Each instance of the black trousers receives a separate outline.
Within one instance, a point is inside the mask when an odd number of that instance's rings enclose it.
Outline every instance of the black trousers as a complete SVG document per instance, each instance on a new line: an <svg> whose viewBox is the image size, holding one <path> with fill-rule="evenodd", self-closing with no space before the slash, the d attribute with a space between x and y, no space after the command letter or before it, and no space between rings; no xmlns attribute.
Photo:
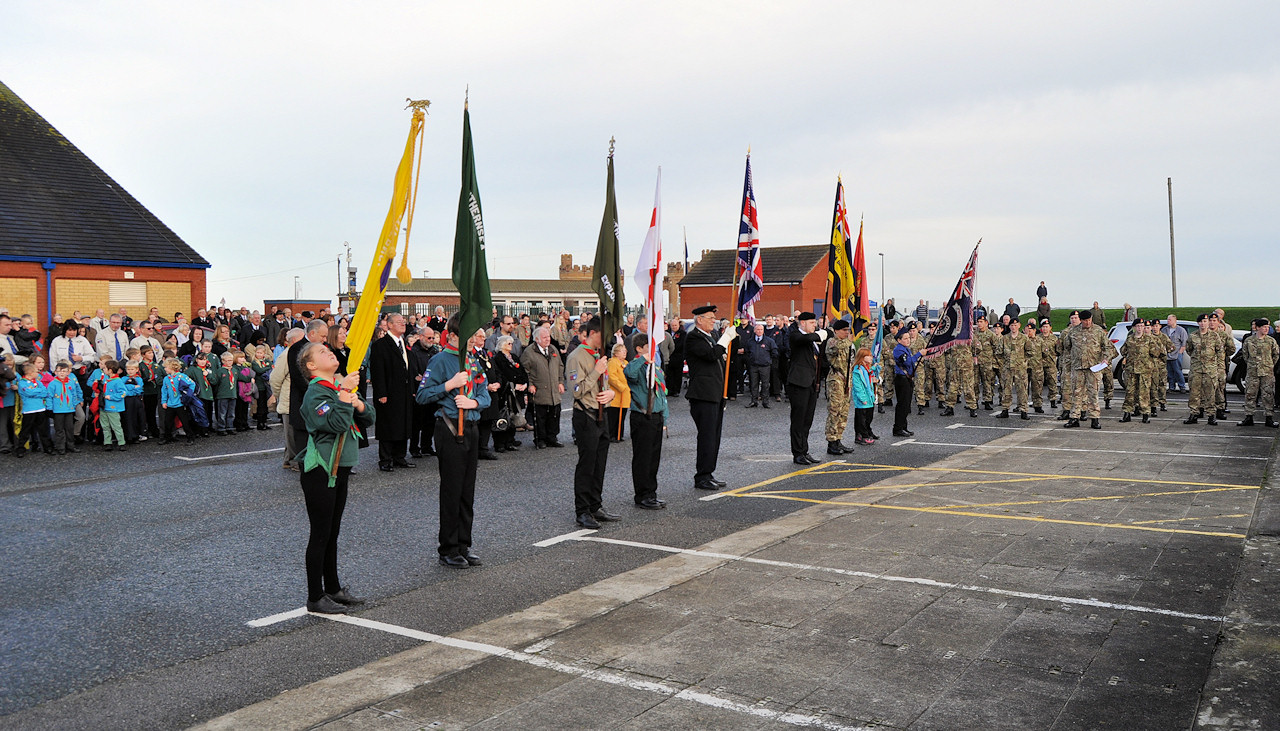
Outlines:
<svg viewBox="0 0 1280 731"><path fill-rule="evenodd" d="M22 424L15 447L15 452L21 454L26 448L29 439L31 442L31 451L43 450L47 453L52 452L52 438L49 427L49 420L50 414L46 409L39 412L22 414Z"/></svg>
<svg viewBox="0 0 1280 731"><path fill-rule="evenodd" d="M395 440L378 438L379 462L380 465L390 466L397 461L405 461L408 439L399 439ZM305 432L303 432L304 436L298 445L306 445L306 439Z"/></svg>
<svg viewBox="0 0 1280 731"><path fill-rule="evenodd" d="M126 396L125 401L125 409L122 427L126 442L132 443L147 432L147 426L144 413L145 409L145 396Z"/></svg>
<svg viewBox="0 0 1280 731"><path fill-rule="evenodd" d="M624 435L625 429L625 416L627 409L609 406L605 408L608 425L608 436L613 441L620 441Z"/></svg>
<svg viewBox="0 0 1280 731"><path fill-rule="evenodd" d="M337 545L341 520L348 494L349 467L339 467L334 488L328 487L328 476L322 467L316 467L300 475L310 529L310 533L305 553L305 567L307 583L308 601L318 601L323 595L336 593L342 588L337 573Z"/></svg>
<svg viewBox="0 0 1280 731"><path fill-rule="evenodd" d="M695 484L704 482L712 478L717 465L722 431L725 401L715 401L717 402L689 399L690 413L697 429L697 447Z"/></svg>
<svg viewBox="0 0 1280 731"><path fill-rule="evenodd" d="M439 407L436 403L425 405L415 403L412 407L412 423L408 445L409 453L428 454L433 453L432 442L435 428L436 414Z"/></svg>
<svg viewBox="0 0 1280 731"><path fill-rule="evenodd" d="M602 493L610 443L605 430L608 426L597 421L596 416L574 407L572 414L572 421L575 432L579 459L574 474L575 515L594 512L602 507Z"/></svg>
<svg viewBox="0 0 1280 731"><path fill-rule="evenodd" d="M793 456L802 456L808 454L809 449L808 442L818 398L818 390L813 387L803 387L788 383L786 387L786 391L790 402L790 437Z"/></svg>
<svg viewBox="0 0 1280 731"><path fill-rule="evenodd" d="M865 408L856 408L854 414L855 436L859 438L868 439L872 436L871 424L875 409L871 407Z"/></svg>
<svg viewBox="0 0 1280 731"><path fill-rule="evenodd" d="M482 417L478 422L479 432L479 437L478 446L479 450L491 450L490 441L496 419L486 419Z"/></svg>
<svg viewBox="0 0 1280 731"><path fill-rule="evenodd" d="M673 354L671 361L667 365L665 369L665 379L668 386L668 396L677 396L682 388L684 360L682 355L677 355Z"/></svg>
<svg viewBox="0 0 1280 731"><path fill-rule="evenodd" d="M249 411L250 403L236 397L234 407L234 429L237 431L245 431L249 430Z"/></svg>
<svg viewBox="0 0 1280 731"><path fill-rule="evenodd" d="M464 423L462 443L458 441L456 435L457 421L437 418L435 424L435 446L440 478L438 551L440 556L465 555L472 545L472 530L474 515L474 501L479 442L477 422L469 421Z"/></svg>
<svg viewBox="0 0 1280 731"><path fill-rule="evenodd" d="M147 435L152 438L156 438L160 436L159 424L157 415L159 407L159 394L143 394L142 398L147 429Z"/></svg>
<svg viewBox="0 0 1280 731"><path fill-rule="evenodd" d="M69 448L74 447L74 413L52 413L53 427L53 448L59 453L63 453Z"/></svg>
<svg viewBox="0 0 1280 731"><path fill-rule="evenodd" d="M759 365L752 364L748 367L749 387L749 394L752 402L762 401L769 396L768 390L771 385L771 364Z"/></svg>
<svg viewBox="0 0 1280 731"><path fill-rule="evenodd" d="M895 373L894 377L895 405L895 418L893 432L907 431L907 420L912 408L911 402L914 386L912 377Z"/></svg>
<svg viewBox="0 0 1280 731"><path fill-rule="evenodd" d="M664 418L661 413L646 414L643 412L631 410L630 415L632 451L632 475L634 490L634 501L638 503L657 496L657 479L661 458Z"/></svg>
<svg viewBox="0 0 1280 731"><path fill-rule="evenodd" d="M558 440L560 414L561 410L559 405L534 405L535 417L534 421L535 431L535 442L543 444L549 444Z"/></svg>
<svg viewBox="0 0 1280 731"><path fill-rule="evenodd" d="M789 364L789 356L780 353L777 358L776 366L773 370L771 388L771 396L778 397L785 393L785 382Z"/></svg>
<svg viewBox="0 0 1280 731"><path fill-rule="evenodd" d="M196 426L186 405L177 407L164 408L164 439L169 440L174 439L176 435L175 420L180 420L188 442L193 440L193 430Z"/></svg>

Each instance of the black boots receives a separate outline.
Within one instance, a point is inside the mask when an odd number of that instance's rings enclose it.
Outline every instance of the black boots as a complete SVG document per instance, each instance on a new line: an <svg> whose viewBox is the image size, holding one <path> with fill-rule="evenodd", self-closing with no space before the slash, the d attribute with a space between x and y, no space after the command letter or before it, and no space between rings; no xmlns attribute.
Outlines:
<svg viewBox="0 0 1280 731"><path fill-rule="evenodd" d="M1198 412L1192 412L1189 416L1183 423L1189 425L1197 424L1199 419L1200 413Z"/></svg>
<svg viewBox="0 0 1280 731"><path fill-rule="evenodd" d="M1126 411L1119 420L1122 423L1127 423L1132 421L1132 415Z"/></svg>
<svg viewBox="0 0 1280 731"><path fill-rule="evenodd" d="M1090 428L1095 429L1102 429L1101 424L1099 418L1092 418L1091 421Z"/></svg>
<svg viewBox="0 0 1280 731"><path fill-rule="evenodd" d="M1142 416L1141 422L1145 424L1151 423L1150 422L1151 417L1150 414L1145 414L1145 412Z"/></svg>
<svg viewBox="0 0 1280 731"><path fill-rule="evenodd" d="M1080 425L1080 420L1074 417L1070 417L1064 427L1065 428L1078 428Z"/></svg>
<svg viewBox="0 0 1280 731"><path fill-rule="evenodd" d="M1252 426L1255 424L1253 415L1250 413L1245 416L1237 425L1243 427L1248 426Z"/></svg>
<svg viewBox="0 0 1280 731"><path fill-rule="evenodd" d="M1030 417L1026 410L1022 410L1020 413L1020 419L1023 420L1030 420Z"/></svg>
<svg viewBox="0 0 1280 731"><path fill-rule="evenodd" d="M1009 418L1009 413L1008 409L1004 409L998 414L997 414L995 418L1000 418L1005 419Z"/></svg>
<svg viewBox="0 0 1280 731"><path fill-rule="evenodd" d="M953 407L947 406L944 410L941 415L944 416L953 416L955 413Z"/></svg>

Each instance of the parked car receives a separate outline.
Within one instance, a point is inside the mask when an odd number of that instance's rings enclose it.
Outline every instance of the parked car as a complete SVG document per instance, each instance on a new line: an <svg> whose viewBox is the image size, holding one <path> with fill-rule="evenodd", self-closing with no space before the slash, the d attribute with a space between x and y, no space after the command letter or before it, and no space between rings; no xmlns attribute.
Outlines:
<svg viewBox="0 0 1280 731"><path fill-rule="evenodd" d="M1227 382L1235 385L1242 394L1245 390L1244 368L1240 367L1242 360L1238 358L1241 351L1241 343L1244 337L1249 335L1250 331L1232 330L1236 346L1233 356L1228 365ZM1127 338L1132 322L1121 322L1111 328L1108 337L1118 352ZM1114 378L1124 388L1123 357L1119 357L1113 362ZM1190 354L1183 353L1180 362L1185 377L1189 382L1191 371ZM1178 324L1187 330L1189 336L1199 332L1196 321L1178 320Z"/></svg>

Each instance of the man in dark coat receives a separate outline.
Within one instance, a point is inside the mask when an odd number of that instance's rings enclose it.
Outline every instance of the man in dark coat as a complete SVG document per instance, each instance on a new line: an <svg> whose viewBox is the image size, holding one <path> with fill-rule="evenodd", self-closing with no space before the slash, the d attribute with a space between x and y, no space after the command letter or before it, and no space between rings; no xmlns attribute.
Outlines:
<svg viewBox="0 0 1280 731"><path fill-rule="evenodd" d="M435 418L439 407L438 403L420 404L415 401L412 405L412 420L409 441L409 452L411 457L435 456L432 440L435 429ZM413 389L415 394L423 379L430 361L441 349L437 342L437 334L430 326L423 325L419 331L419 337L409 352L410 376L413 382Z"/></svg>
<svg viewBox="0 0 1280 731"><path fill-rule="evenodd" d="M726 349L736 336L736 329L728 326L718 340L711 335L716 322L716 306L708 305L693 310L695 325L685 337L685 357L689 370L685 396L690 405L690 412L697 429L697 453L694 486L699 489L716 490L726 487L727 483L716 479L713 474L718 458L725 405L724 385Z"/></svg>
<svg viewBox="0 0 1280 731"><path fill-rule="evenodd" d="M302 404L310 382L310 376L303 371L299 363L299 355L308 343L325 343L329 331L324 321L314 321L305 329L305 337L300 339L285 351L290 378L289 401L289 413L293 416L289 423L294 435L294 443L300 451L308 442L308 434L305 421L301 416Z"/></svg>
<svg viewBox="0 0 1280 731"><path fill-rule="evenodd" d="M818 353L829 334L826 330L818 330L816 316L810 312L803 312L797 319L797 328L790 335L791 356L786 388L790 402L790 437L794 463L801 465L817 465L819 461L810 455L808 449L808 439L818 398L818 385L820 377Z"/></svg>
<svg viewBox="0 0 1280 731"><path fill-rule="evenodd" d="M404 339L406 320L400 313L393 313L386 318L387 334L373 343L370 349L370 375L377 412L375 431L379 446L379 470L390 472L395 467L413 468L417 465L406 460L406 451L412 426L412 408L415 385L410 374L408 355Z"/></svg>
<svg viewBox="0 0 1280 731"><path fill-rule="evenodd" d="M672 318L667 335L672 343L672 348L670 358L663 361L665 379L668 389L667 397L674 397L679 395L683 384L683 371L685 362L684 349L687 334L682 325L679 318Z"/></svg>
<svg viewBox="0 0 1280 731"><path fill-rule="evenodd" d="M772 368L777 359L777 351L775 341L765 334L765 324L757 323L754 327L754 333L747 338L744 344L748 366L750 402L747 407L755 407L762 404L765 409L770 407L768 390L770 386Z"/></svg>

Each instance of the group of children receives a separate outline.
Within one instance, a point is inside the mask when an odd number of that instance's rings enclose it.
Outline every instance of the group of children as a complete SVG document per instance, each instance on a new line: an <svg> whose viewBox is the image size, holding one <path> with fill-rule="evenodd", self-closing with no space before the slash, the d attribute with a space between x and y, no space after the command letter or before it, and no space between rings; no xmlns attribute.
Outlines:
<svg viewBox="0 0 1280 731"><path fill-rule="evenodd" d="M100 443L104 451L121 451L150 437L168 445L177 441L179 429L189 445L197 438L251 430L248 422L252 414L258 430L268 430L269 377L273 364L272 350L263 345L212 355L207 341L201 350L181 360L167 350L160 361L150 345L126 349L123 360L104 359L91 371L83 367L78 374L67 361L55 363L49 372L45 357L38 353L19 366L8 353L0 361L0 453L24 457L28 450L60 455L80 451L80 444Z"/></svg>

